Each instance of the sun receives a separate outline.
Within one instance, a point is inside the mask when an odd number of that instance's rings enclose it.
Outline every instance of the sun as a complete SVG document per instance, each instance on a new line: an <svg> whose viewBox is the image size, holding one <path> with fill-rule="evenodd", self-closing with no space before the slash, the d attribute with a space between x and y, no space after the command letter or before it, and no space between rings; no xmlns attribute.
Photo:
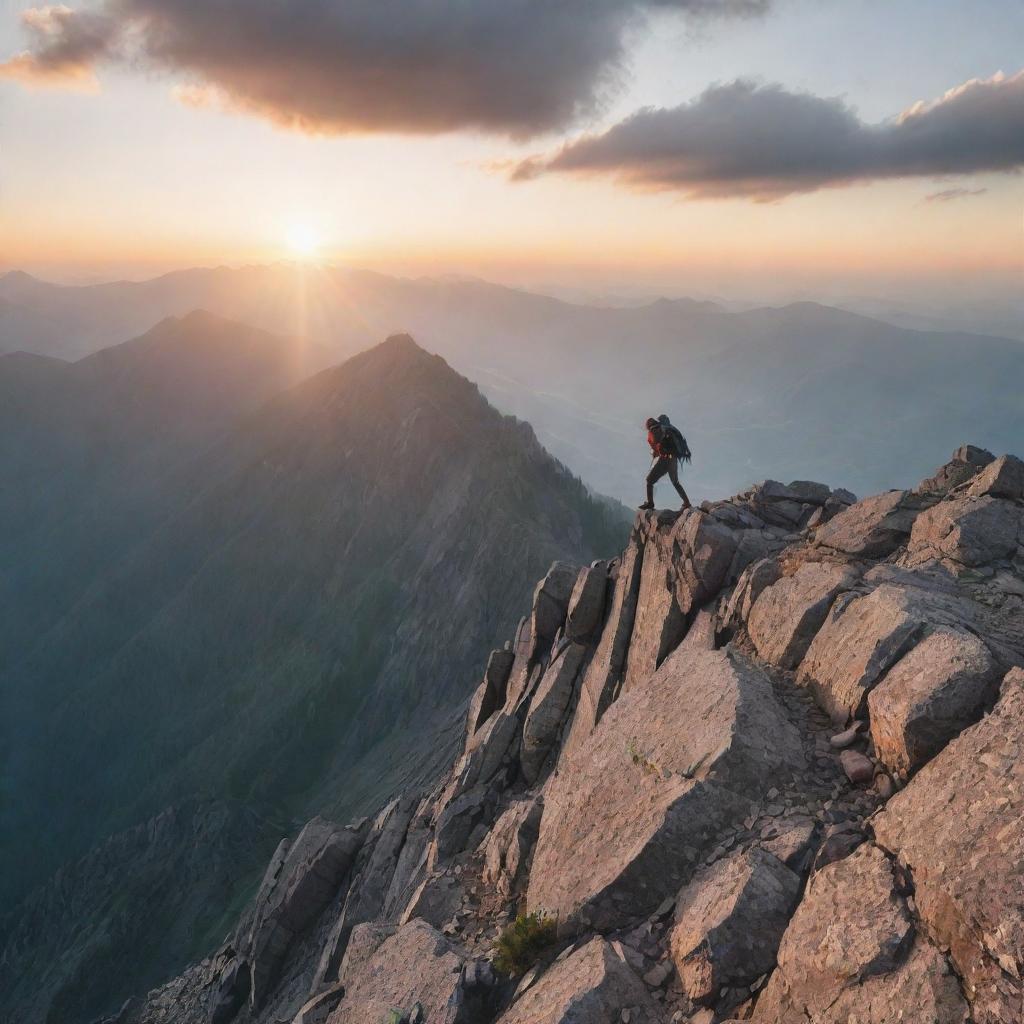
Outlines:
<svg viewBox="0 0 1024 1024"><path fill-rule="evenodd" d="M316 231L308 222L294 222L287 226L285 237L285 245L293 257L300 259L311 259L316 256L320 246L320 239Z"/></svg>

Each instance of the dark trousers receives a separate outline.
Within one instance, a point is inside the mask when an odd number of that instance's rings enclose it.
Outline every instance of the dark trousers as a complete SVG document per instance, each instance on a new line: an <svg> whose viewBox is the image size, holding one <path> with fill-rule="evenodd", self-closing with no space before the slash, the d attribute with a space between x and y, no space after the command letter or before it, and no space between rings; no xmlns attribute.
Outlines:
<svg viewBox="0 0 1024 1024"><path fill-rule="evenodd" d="M678 459L670 456L661 456L655 458L646 479L646 488L647 502L653 504L654 484L666 474L683 502L688 501L686 493L680 483L678 475Z"/></svg>

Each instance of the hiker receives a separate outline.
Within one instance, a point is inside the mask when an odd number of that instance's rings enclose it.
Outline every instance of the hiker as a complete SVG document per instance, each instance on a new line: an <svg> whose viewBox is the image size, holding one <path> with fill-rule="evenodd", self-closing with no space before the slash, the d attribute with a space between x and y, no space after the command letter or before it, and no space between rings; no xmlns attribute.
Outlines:
<svg viewBox="0 0 1024 1024"><path fill-rule="evenodd" d="M652 466L646 478L646 502L638 506L642 510L650 510L654 508L654 486L657 481L667 474L670 480L683 502L681 509L685 510L691 507L691 503L679 480L678 467L680 459L690 462L691 454L684 436L670 421L667 415L663 414L656 418L647 418L646 427L648 432L647 439L653 454Z"/></svg>

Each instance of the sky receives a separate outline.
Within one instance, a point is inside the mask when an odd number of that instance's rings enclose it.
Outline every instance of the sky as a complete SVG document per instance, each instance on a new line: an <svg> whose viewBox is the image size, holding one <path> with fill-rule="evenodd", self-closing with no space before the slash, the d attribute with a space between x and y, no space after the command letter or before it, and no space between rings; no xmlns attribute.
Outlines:
<svg viewBox="0 0 1024 1024"><path fill-rule="evenodd" d="M303 257L412 273L465 273L532 286L724 296L764 294L948 294L951 286L975 298L1019 292L1024 261L1024 5L1017 0L467 0L95 0L59 7L0 0L0 268L24 268L62 281L142 276L176 267Z"/></svg>

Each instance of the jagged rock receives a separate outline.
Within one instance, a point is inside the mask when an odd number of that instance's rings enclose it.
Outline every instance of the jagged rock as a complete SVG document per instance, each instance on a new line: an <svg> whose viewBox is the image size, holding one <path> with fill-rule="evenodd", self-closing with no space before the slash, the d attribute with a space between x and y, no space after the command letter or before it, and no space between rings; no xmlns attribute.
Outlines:
<svg viewBox="0 0 1024 1024"><path fill-rule="evenodd" d="M965 1021L965 1007L957 982L936 950L915 936L911 916L898 890L891 863L878 848L867 843L847 858L814 874L778 949L778 966L756 1006L753 1020L765 1024L850 1024L888 1024L911 1019L946 1024ZM907 1017L905 1011L912 1008L917 1017Z"/></svg>
<svg viewBox="0 0 1024 1024"><path fill-rule="evenodd" d="M498 1020L496 1024L614 1024L628 1020L630 1024L660 1024L662 1017L657 1004L651 999L646 987L607 941L596 936L569 957L552 965Z"/></svg>
<svg viewBox="0 0 1024 1024"><path fill-rule="evenodd" d="M709 650L715 649L717 620L714 614L705 607L697 613L681 644L684 649Z"/></svg>
<svg viewBox="0 0 1024 1024"><path fill-rule="evenodd" d="M729 599L724 614L724 625L734 628L748 620L753 605L764 590L779 580L783 574L776 558L764 558L752 563L743 570Z"/></svg>
<svg viewBox="0 0 1024 1024"><path fill-rule="evenodd" d="M788 486L789 491L793 493L796 499L803 503L817 505L824 505L832 495L831 488L824 484L812 481L805 481L801 480L791 482Z"/></svg>
<svg viewBox="0 0 1024 1024"><path fill-rule="evenodd" d="M480 785L485 785L493 779L520 735L520 720L514 712L502 710L491 717L468 741L466 752L460 760L456 773L459 791Z"/></svg>
<svg viewBox="0 0 1024 1024"><path fill-rule="evenodd" d="M754 603L749 615L748 630L759 656L773 665L789 669L795 668L803 658L814 636L823 623L836 596L853 585L857 576L849 567L825 563L805 563L791 576L783 577L763 591Z"/></svg>
<svg viewBox="0 0 1024 1024"><path fill-rule="evenodd" d="M485 884L492 885L501 898L507 899L515 892L530 854L536 842L543 808L542 798L538 795L517 800L497 819L482 847L484 860L482 878Z"/></svg>
<svg viewBox="0 0 1024 1024"><path fill-rule="evenodd" d="M429 853L434 834L433 819L437 801L430 795L420 801L409 823L383 903L383 915L388 919L394 919L408 903L413 892L421 880L426 868Z"/></svg>
<svg viewBox="0 0 1024 1024"><path fill-rule="evenodd" d="M746 986L774 966L776 951L800 894L800 878L769 852L753 847L747 851L735 853L699 873L678 895L670 948L686 994L694 1002L706 1002L716 997L722 986Z"/></svg>
<svg viewBox="0 0 1024 1024"><path fill-rule="evenodd" d="M346 972L344 997L330 1019L330 1024L375 1024L386 1021L393 1008L408 1010L418 1002L422 1007L424 1020L430 1024L461 1024L470 1020L467 994L462 982L462 972L466 959L465 954L424 921L411 921L381 943L367 959Z"/></svg>
<svg viewBox="0 0 1024 1024"><path fill-rule="evenodd" d="M967 494L972 495L1017 500L1024 498L1024 462L1012 455L1005 455L992 462L979 473L967 489Z"/></svg>
<svg viewBox="0 0 1024 1024"><path fill-rule="evenodd" d="M626 692L649 678L668 653L676 647L686 631L686 618L676 593L675 530L658 530L655 519L645 541L636 612L628 650L621 691Z"/></svg>
<svg viewBox="0 0 1024 1024"><path fill-rule="evenodd" d="M217 982L217 989L211 1009L210 1024L226 1024L234 1018L248 997L251 981L249 964L242 958L235 956L230 959L221 972Z"/></svg>
<svg viewBox="0 0 1024 1024"><path fill-rule="evenodd" d="M854 828L833 824L826 829L822 842L814 858L811 871L815 873L829 865L847 857L865 841L864 833L858 828Z"/></svg>
<svg viewBox="0 0 1024 1024"><path fill-rule="evenodd" d="M334 982L352 930L358 924L374 920L381 912L408 828L418 802L415 797L404 797L392 801L376 818L359 858L353 868L353 876L342 912L332 928L324 945L313 983L313 992Z"/></svg>
<svg viewBox="0 0 1024 1024"><path fill-rule="evenodd" d="M679 551L677 558L676 593L680 609L686 615L716 596L726 583L738 542L737 534L716 518L699 510L690 510L682 515L672 530L673 540Z"/></svg>
<svg viewBox="0 0 1024 1024"><path fill-rule="evenodd" d="M569 642L547 667L531 700L523 727L520 755L520 764L524 779L531 785L536 783L550 752L556 741L573 693L575 681L588 649L580 643Z"/></svg>
<svg viewBox="0 0 1024 1024"><path fill-rule="evenodd" d="M348 944L338 972L338 980L342 986L350 984L379 947L398 930L397 926L378 922L363 922L352 929Z"/></svg>
<svg viewBox="0 0 1024 1024"><path fill-rule="evenodd" d="M978 718L984 708L994 700L998 689L999 670L987 646L972 633L948 627L938 627L900 660L868 698L872 736L878 756L890 770L905 778L933 756L952 738Z"/></svg>
<svg viewBox="0 0 1024 1024"><path fill-rule="evenodd" d="M865 596L844 595L835 602L800 665L798 679L802 685L810 686L819 702L837 720L858 715L863 709L868 692L882 676L909 648L923 629L925 613L916 605L908 591L892 585L881 585Z"/></svg>
<svg viewBox="0 0 1024 1024"><path fill-rule="evenodd" d="M917 494L936 494L944 496L973 477L994 460L992 453L972 445L965 445L955 451L950 461L938 469L933 476L922 481L914 490Z"/></svg>
<svg viewBox="0 0 1024 1024"><path fill-rule="evenodd" d="M326 1024L331 1013L341 1000L344 994L344 986L336 983L324 991L313 996L304 1003L290 1024Z"/></svg>
<svg viewBox="0 0 1024 1024"><path fill-rule="evenodd" d="M800 822L796 822L772 838L761 840L761 846L789 868L798 873L802 873L807 866L813 846L817 829L813 821L808 820Z"/></svg>
<svg viewBox="0 0 1024 1024"><path fill-rule="evenodd" d="M367 828L342 828L317 816L307 823L292 843L276 855L264 879L256 912L246 946L251 965L249 999L254 1009L260 1009L275 981L282 961L294 939L308 928L333 899L363 843Z"/></svg>
<svg viewBox="0 0 1024 1024"><path fill-rule="evenodd" d="M856 784L869 782L873 779L874 767L872 761L863 754L853 750L846 749L842 751L839 758L843 769L850 781Z"/></svg>
<svg viewBox="0 0 1024 1024"><path fill-rule="evenodd" d="M921 498L906 491L895 490L862 500L837 515L816 531L815 543L861 558L884 558L906 542L916 519L924 504Z"/></svg>
<svg viewBox="0 0 1024 1024"><path fill-rule="evenodd" d="M750 813L751 801L771 783L804 765L798 734L779 707L768 679L752 664L728 651L679 650L669 657L648 684L624 695L610 708L590 738L562 761L545 794L545 808L531 870L528 897L529 907L557 914L562 928L617 926L632 916L648 914L689 879L725 828Z"/></svg>
<svg viewBox="0 0 1024 1024"><path fill-rule="evenodd" d="M557 632L565 623L570 599L578 576L578 568L563 562L555 562L535 590L531 618L531 631L534 654L539 651L542 645L551 643Z"/></svg>
<svg viewBox="0 0 1024 1024"><path fill-rule="evenodd" d="M445 870L439 870L429 874L416 889L411 897L408 905L399 917L399 924L403 925L415 919L420 919L443 931L445 927L461 909L465 893L459 878Z"/></svg>
<svg viewBox="0 0 1024 1024"><path fill-rule="evenodd" d="M611 703L622 678L635 618L644 551L643 540L635 530L617 568L609 612L597 648L583 676L577 706L564 747L565 753L575 749L589 736Z"/></svg>
<svg viewBox="0 0 1024 1024"><path fill-rule="evenodd" d="M564 634L571 640L582 641L588 638L601 624L604 611L608 586L608 567L606 562L597 562L593 566L581 568L569 600Z"/></svg>
<svg viewBox="0 0 1024 1024"><path fill-rule="evenodd" d="M465 849L470 836L478 822L487 818L495 804L495 796L484 786L477 786L460 794L445 805L438 815L435 827L434 840L436 862L443 862Z"/></svg>
<svg viewBox="0 0 1024 1024"><path fill-rule="evenodd" d="M472 698L468 716L468 732L471 737L491 715L505 704L507 686L514 660L514 653L509 650L498 650L491 653L485 671L483 680Z"/></svg>
<svg viewBox="0 0 1024 1024"><path fill-rule="evenodd" d="M1024 954L1024 836L1024 671L1015 668L1005 677L999 702L991 713L957 737L919 771L907 787L892 797L873 821L877 842L897 856L912 876L918 914L938 943L949 951L968 992L976 1024L1021 1020Z"/></svg>
<svg viewBox="0 0 1024 1024"><path fill-rule="evenodd" d="M1017 551L1022 525L1022 510L1012 502L987 496L966 495L941 502L920 515L915 523L909 542L907 555L909 564L920 564L931 559L947 559L967 567L986 565L999 560L1011 558Z"/></svg>

